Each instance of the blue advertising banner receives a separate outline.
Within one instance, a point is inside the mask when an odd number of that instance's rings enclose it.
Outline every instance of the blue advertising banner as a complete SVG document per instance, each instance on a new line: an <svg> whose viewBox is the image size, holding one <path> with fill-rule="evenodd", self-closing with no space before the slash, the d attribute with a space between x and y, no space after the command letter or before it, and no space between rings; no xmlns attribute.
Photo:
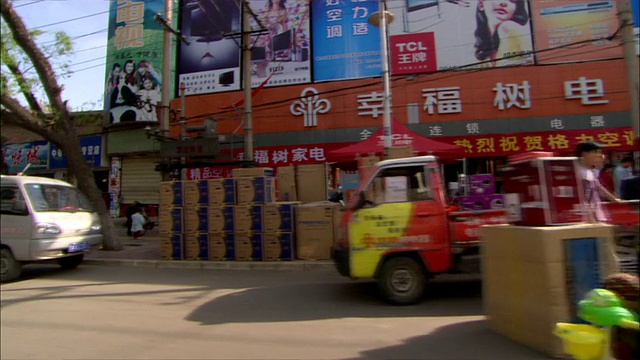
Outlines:
<svg viewBox="0 0 640 360"><path fill-rule="evenodd" d="M369 23L368 18L378 10L379 5L378 1L346 1L331 0L327 1L313 1L312 41L314 52L314 81L323 81L362 78L381 75L382 66L381 62L380 33L379 28Z"/></svg>
<svg viewBox="0 0 640 360"><path fill-rule="evenodd" d="M22 172L29 162L31 165L30 169L48 169L49 153L49 143L46 141L38 141L36 142L13 144L2 146L3 158L8 167L10 173Z"/></svg>
<svg viewBox="0 0 640 360"><path fill-rule="evenodd" d="M98 135L90 136L80 138L81 150L85 158L91 167L97 167L102 166L102 136ZM49 169L67 168L67 160L61 149L53 144L50 144L50 148Z"/></svg>

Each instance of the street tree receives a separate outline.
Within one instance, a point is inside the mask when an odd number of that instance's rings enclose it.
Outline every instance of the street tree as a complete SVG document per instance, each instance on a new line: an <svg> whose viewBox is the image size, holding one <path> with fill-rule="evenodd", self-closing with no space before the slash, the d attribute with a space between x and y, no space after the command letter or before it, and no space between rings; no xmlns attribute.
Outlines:
<svg viewBox="0 0 640 360"><path fill-rule="evenodd" d="M54 45L45 48L37 44L36 39L42 33L36 30L29 31L21 17L17 14L9 0L0 0L2 20L1 49L2 70L0 74L1 78L0 119L2 123L16 126L34 133L54 144L65 153L68 164L68 172L75 180L79 189L84 193L93 204L101 219L104 238L103 250L121 250L122 246L117 235L107 207L100 191L96 184L92 170L81 152L80 140L75 125L75 119L68 110L67 102L62 99L62 88L59 83L52 62L72 51L72 43L70 38L62 32L56 33ZM68 69L65 63L58 61L57 66L61 69L63 75ZM17 100L20 95L24 98L24 103ZM37 94L40 90L44 94L39 98Z"/></svg>

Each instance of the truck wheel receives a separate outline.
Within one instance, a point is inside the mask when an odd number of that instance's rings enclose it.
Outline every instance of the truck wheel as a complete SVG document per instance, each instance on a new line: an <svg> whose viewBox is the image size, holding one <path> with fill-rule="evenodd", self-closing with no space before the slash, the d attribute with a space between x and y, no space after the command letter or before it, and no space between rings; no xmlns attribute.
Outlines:
<svg viewBox="0 0 640 360"><path fill-rule="evenodd" d="M425 280L421 266L413 259L408 257L398 257L390 259L383 264L379 278L377 279L379 288L385 300L393 304L400 305L406 305L413 304L419 301L423 295L425 284Z"/></svg>
<svg viewBox="0 0 640 360"><path fill-rule="evenodd" d="M7 282L12 281L16 279L21 275L22 267L22 263L16 260L15 259L11 251L6 248L0 249L0 278L1 282Z"/></svg>
<svg viewBox="0 0 640 360"><path fill-rule="evenodd" d="M73 269L79 266L83 260L84 254L79 254L81 255L77 255L68 257L64 257L57 260L58 263L62 269Z"/></svg>

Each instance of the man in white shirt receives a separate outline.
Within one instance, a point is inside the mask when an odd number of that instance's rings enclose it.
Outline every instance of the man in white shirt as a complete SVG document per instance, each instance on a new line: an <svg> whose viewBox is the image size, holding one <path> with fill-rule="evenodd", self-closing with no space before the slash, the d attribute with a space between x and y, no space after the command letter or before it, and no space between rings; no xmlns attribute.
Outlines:
<svg viewBox="0 0 640 360"><path fill-rule="evenodd" d="M580 168L580 173L585 194L585 205L588 210L589 222L606 222L608 219L602 205L600 195L603 195L612 201L622 201L600 184L598 177L594 171L601 169L604 165L604 155L602 151L602 146L594 142L581 142L576 147L576 154L579 158Z"/></svg>

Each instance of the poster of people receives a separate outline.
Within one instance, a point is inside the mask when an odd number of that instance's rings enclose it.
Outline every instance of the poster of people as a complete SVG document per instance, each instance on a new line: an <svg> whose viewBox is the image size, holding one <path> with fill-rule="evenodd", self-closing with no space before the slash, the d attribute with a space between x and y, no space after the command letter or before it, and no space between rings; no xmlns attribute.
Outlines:
<svg viewBox="0 0 640 360"><path fill-rule="evenodd" d="M179 82L186 86L185 95L213 93L240 89L241 83L240 68L241 48L241 2L236 0L186 0L182 2L180 31L190 43L181 42L179 48Z"/></svg>
<svg viewBox="0 0 640 360"><path fill-rule="evenodd" d="M422 72L460 68L482 68L534 64L530 9L528 0L388 0L387 9L395 15L394 21L389 24L391 63L401 64L403 68L413 67ZM424 34L418 37L420 42L393 39L395 35ZM419 66L422 62L431 62L430 66ZM435 55L435 59L429 56L429 52Z"/></svg>
<svg viewBox="0 0 640 360"><path fill-rule="evenodd" d="M340 80L379 76L382 70L382 61L380 47L380 29L368 21L370 16L378 11L379 1L312 1L312 8L313 12L312 33L314 64L314 81Z"/></svg>
<svg viewBox="0 0 640 360"><path fill-rule="evenodd" d="M604 39L617 31L619 24L616 7L614 0L557 0L552 2L546 1L533 1L532 6L536 44L537 58L538 63L556 63L580 60L592 60L618 57L622 57L622 48L619 44L619 39L610 40ZM546 51L554 48L558 49L554 51Z"/></svg>
<svg viewBox="0 0 640 360"><path fill-rule="evenodd" d="M158 13L162 14L164 10L164 0L128 1L124 0L110 2L107 50L107 67L104 108L109 114L109 124L127 123L140 121L145 122L157 122L162 83L161 73L163 58L163 37L164 29L161 24L154 20L154 16Z"/></svg>
<svg viewBox="0 0 640 360"><path fill-rule="evenodd" d="M252 0L248 3L259 20L259 25L252 19L252 30L262 29L260 33L252 37L251 76L251 87L257 87L266 82L265 86L291 85L311 82L310 59L310 13L309 0Z"/></svg>

